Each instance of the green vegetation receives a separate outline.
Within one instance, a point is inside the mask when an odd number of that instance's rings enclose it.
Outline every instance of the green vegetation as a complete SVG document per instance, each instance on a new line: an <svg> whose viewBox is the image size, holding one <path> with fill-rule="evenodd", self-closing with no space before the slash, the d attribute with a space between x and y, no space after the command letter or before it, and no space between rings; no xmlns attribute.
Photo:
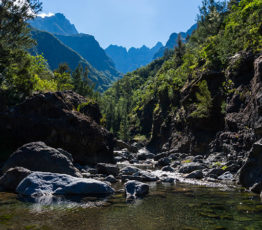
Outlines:
<svg viewBox="0 0 262 230"><path fill-rule="evenodd" d="M206 80L202 80L196 84L197 80L201 74L209 70L223 72L227 69L231 57L241 51L249 51L255 53L261 51L262 45L262 0L232 0L227 3L213 0L203 0L198 17L198 26L196 30L188 40L186 44L182 43L180 38L178 38L177 45L174 50L167 51L165 56L155 61L150 64L124 76L124 78L114 84L112 88L105 92L101 100L102 110L106 119L106 127L116 135L127 138L132 138L137 135L143 135L148 138L150 138L153 121L160 113L165 117L183 107L179 102L179 96L187 86L194 84L198 89L195 95L195 100L191 98L187 106L195 109L190 115L195 118L204 118L208 117L213 106L211 93ZM231 80L227 79L223 86L225 95L233 92L234 90ZM225 101L221 106L221 114L225 113Z"/></svg>
<svg viewBox="0 0 262 230"><path fill-rule="evenodd" d="M191 113L191 116L197 118L205 118L209 116L210 110L212 106L212 100L210 92L208 88L207 82L205 80L203 81L198 83L197 85L199 88L199 92L196 93L196 97L198 101L198 104L196 104L196 108L197 107L195 111Z"/></svg>
<svg viewBox="0 0 262 230"><path fill-rule="evenodd" d="M41 9L41 2L34 0L28 0L22 5L15 4L13 0L3 0L0 4L0 15L1 19L0 24L1 31L0 36L0 50L1 54L0 61L0 92L8 99L7 104L15 104L21 101L35 92L40 92L72 90L84 96L88 96L93 97L97 95L94 92L94 87L88 78L88 72L87 67L84 71L81 64L78 66L75 71L71 72L68 66L64 64L60 65L58 69L53 72L50 70L47 62L42 55L33 56L29 54L28 50L33 47L35 43L31 36L30 30L26 21L33 18L32 12L36 15Z"/></svg>

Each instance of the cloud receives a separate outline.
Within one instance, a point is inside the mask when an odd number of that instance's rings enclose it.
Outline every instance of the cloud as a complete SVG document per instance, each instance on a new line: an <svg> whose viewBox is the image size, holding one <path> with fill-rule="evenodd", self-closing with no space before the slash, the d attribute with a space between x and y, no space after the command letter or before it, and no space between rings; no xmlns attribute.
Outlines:
<svg viewBox="0 0 262 230"><path fill-rule="evenodd" d="M37 16L43 18L47 17L51 17L54 16L54 13L40 13L42 14L38 14Z"/></svg>

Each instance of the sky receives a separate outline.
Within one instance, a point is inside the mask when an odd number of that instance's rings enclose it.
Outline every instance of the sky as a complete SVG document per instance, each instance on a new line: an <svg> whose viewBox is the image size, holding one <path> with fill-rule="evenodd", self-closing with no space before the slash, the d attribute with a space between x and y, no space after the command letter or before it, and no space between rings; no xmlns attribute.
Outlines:
<svg viewBox="0 0 262 230"><path fill-rule="evenodd" d="M165 44L172 32L186 32L196 21L196 17L198 13L198 8L201 4L202 0L73 0L42 0L43 4L43 9L42 13L48 14L53 13L63 13L76 27L79 32L93 35L103 48L107 47L111 44L123 46L128 48L133 47L140 47L144 45L151 47L155 45L159 41Z"/></svg>

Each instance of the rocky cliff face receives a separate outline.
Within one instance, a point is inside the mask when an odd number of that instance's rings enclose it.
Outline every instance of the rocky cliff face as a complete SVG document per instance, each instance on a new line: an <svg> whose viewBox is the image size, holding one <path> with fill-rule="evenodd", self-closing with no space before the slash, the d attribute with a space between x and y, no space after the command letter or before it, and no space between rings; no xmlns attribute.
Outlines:
<svg viewBox="0 0 262 230"><path fill-rule="evenodd" d="M151 138L148 146L150 150L157 153L165 151L188 154L189 155L202 155L209 158L211 156L219 163L224 162L232 168L231 171L237 172L241 167L239 181L242 185L249 188L257 184L262 187L262 179L259 169L262 165L260 154L262 153L261 142L255 142L261 139L262 129L261 109L262 81L262 56L246 52L240 52L231 58L230 63L225 72L204 71L196 77L191 78L183 88L175 93L171 102L168 96L168 92L162 91L157 102L153 102L154 104L159 103L159 108L152 112L146 112L147 105L143 109L138 116L142 122L142 130L151 127Z"/></svg>
<svg viewBox="0 0 262 230"><path fill-rule="evenodd" d="M7 149L11 152L26 143L37 141L42 141L54 148L62 148L72 154L74 161L83 164L93 164L99 162L113 162L113 136L105 129L100 126L92 117L98 117L100 113L97 106L92 106L92 110L89 114L88 110L89 106L81 106L82 113L77 111L78 106L86 102L85 98L71 91L65 92L49 93L35 95L25 101L21 104L9 109L4 112L0 112L0 143L1 149Z"/></svg>
<svg viewBox="0 0 262 230"><path fill-rule="evenodd" d="M230 64L225 73L207 71L188 83L182 90L176 93L176 97L174 101L170 103L177 108L175 112L171 112L163 108L153 115L152 130L152 137L149 145L155 152L172 148L180 152L188 152L196 154L208 154L216 152L220 152L231 155L228 157L236 157L240 158L247 155L247 151L250 150L254 141L261 137L260 98L261 90L261 72L262 56L258 57L248 53L242 52L232 57ZM204 88L209 91L210 95L205 97L205 102L199 101L198 94L205 96ZM160 98L160 104L168 97L163 94Z"/></svg>

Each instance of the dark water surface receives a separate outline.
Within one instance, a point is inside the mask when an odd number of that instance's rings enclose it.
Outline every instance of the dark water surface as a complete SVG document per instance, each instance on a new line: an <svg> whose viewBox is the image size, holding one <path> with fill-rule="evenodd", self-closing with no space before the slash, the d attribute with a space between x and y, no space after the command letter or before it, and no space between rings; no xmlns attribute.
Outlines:
<svg viewBox="0 0 262 230"><path fill-rule="evenodd" d="M227 229L231 230L236 229L262 229L262 203L259 196L234 190L230 190L218 188L209 188L191 185L185 185L181 184L172 186L156 185L152 185L150 195L142 200L138 200L133 204L126 204L123 194L118 194L105 200L95 200L91 198L83 198L80 203L74 202L58 202L52 205L42 205L24 202L20 201L15 194L0 193L0 229L3 230L91 230L152 230L195 229Z"/></svg>

